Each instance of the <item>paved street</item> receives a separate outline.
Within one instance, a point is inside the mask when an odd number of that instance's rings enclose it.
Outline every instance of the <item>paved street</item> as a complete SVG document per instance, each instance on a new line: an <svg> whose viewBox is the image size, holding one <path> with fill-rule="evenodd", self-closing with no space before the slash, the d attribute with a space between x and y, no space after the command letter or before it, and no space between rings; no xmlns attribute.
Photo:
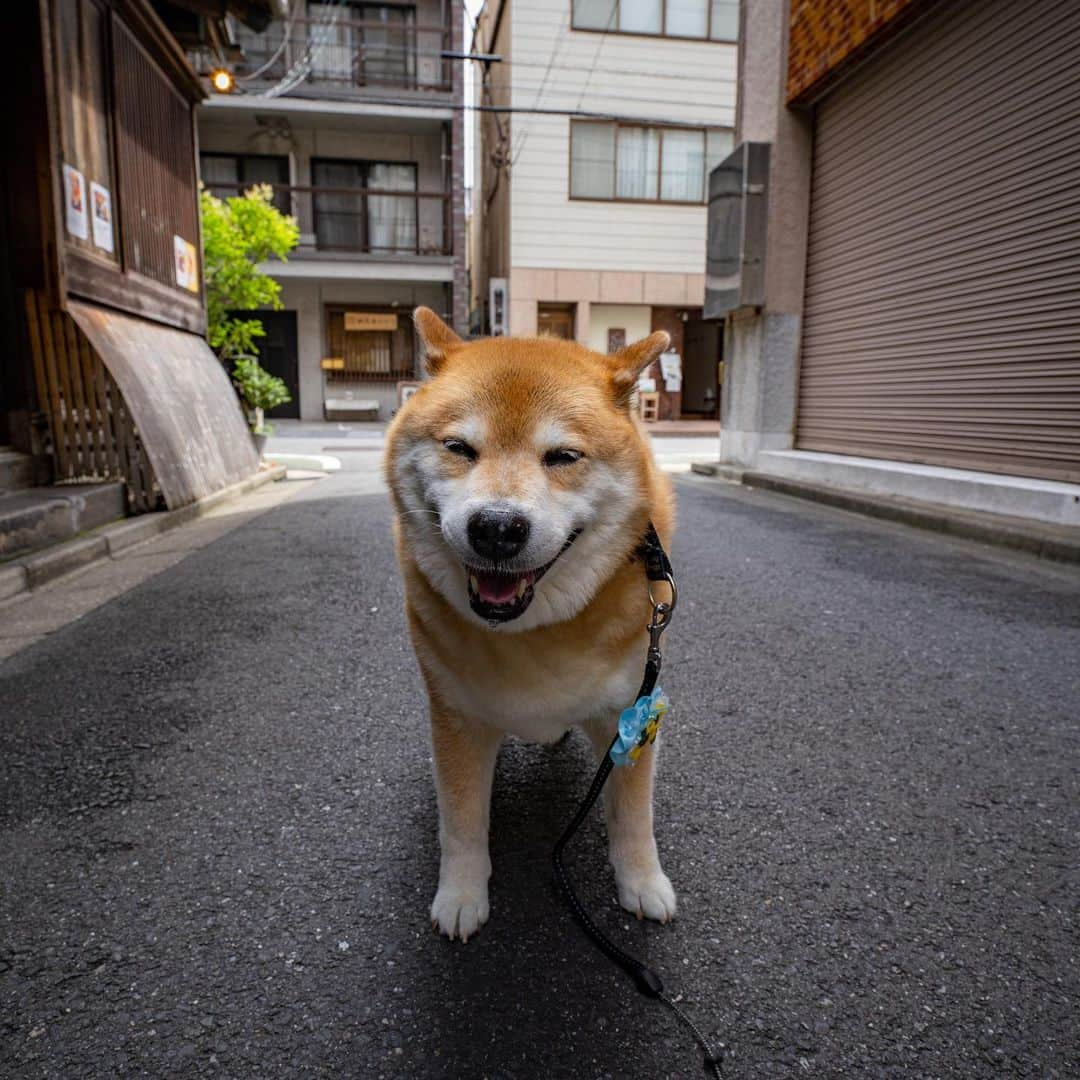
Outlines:
<svg viewBox="0 0 1080 1080"><path fill-rule="evenodd" d="M583 738L551 749L507 743L494 785L492 921L467 947L437 938L426 921L438 860L422 691L407 640L374 441L342 455L343 471L317 482L0 664L0 1075L16 1077L277 1077L699 1077L699 1052L667 1013L647 1002L583 939L554 894L549 849L592 774ZM617 909L596 820L585 829L572 857L575 877L602 925L658 969L710 1035L728 1044L727 1077L1064 1077L1077 1075L1077 730L1080 707L1080 580L1075 571L712 481L679 476L680 532L673 551L683 593L663 683L672 699L657 802L658 840L682 907L670 927L635 923Z"/></svg>

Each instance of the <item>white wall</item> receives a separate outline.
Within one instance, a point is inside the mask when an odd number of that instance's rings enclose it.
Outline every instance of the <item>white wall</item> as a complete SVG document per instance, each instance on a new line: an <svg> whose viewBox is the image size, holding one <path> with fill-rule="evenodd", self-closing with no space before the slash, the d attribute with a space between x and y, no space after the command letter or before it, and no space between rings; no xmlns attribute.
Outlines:
<svg viewBox="0 0 1080 1080"><path fill-rule="evenodd" d="M734 121L737 47L733 44L571 31L571 0L522 0L513 7L512 104L517 107L565 108L615 114L623 118L733 127ZM511 266L520 267L701 273L704 267L706 207L569 200L569 117L520 114L514 116L511 217Z"/></svg>
<svg viewBox="0 0 1080 1080"><path fill-rule="evenodd" d="M620 305L590 304L588 339L586 343L590 349L606 354L608 350L608 329L613 328L622 328L626 330L626 343L630 344L648 336L651 331L651 307L646 305Z"/></svg>

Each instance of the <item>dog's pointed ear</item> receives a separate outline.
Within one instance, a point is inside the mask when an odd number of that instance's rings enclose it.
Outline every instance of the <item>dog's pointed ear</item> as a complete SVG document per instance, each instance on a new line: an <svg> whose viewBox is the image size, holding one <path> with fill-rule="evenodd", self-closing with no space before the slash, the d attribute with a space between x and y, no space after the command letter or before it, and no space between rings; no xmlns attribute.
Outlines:
<svg viewBox="0 0 1080 1080"><path fill-rule="evenodd" d="M627 407L641 372L669 347L671 339L666 331L656 331L647 337L623 348L611 355L607 359L618 404L622 407Z"/></svg>
<svg viewBox="0 0 1080 1080"><path fill-rule="evenodd" d="M465 342L429 308L422 306L414 311L414 323L423 347L426 370L431 375L435 375L443 365L449 353Z"/></svg>

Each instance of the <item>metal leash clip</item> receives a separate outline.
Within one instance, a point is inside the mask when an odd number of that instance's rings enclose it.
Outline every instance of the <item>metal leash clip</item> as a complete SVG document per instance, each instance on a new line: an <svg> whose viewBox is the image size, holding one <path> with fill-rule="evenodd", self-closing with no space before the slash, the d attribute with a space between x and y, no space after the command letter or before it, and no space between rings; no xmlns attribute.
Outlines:
<svg viewBox="0 0 1080 1080"><path fill-rule="evenodd" d="M660 640L663 633L671 623L678 600L678 590L672 573L666 571L663 579L667 584L671 592L670 602L656 599L653 590L653 581L649 582L648 591L652 609L651 619L646 628L649 634L650 641L647 660L654 663L658 673L661 663Z"/></svg>

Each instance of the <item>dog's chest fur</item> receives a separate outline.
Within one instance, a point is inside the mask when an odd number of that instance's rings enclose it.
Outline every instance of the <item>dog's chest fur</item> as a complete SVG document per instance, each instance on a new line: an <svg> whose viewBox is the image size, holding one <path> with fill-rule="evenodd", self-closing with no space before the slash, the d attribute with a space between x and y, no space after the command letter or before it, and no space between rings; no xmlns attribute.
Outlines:
<svg viewBox="0 0 1080 1080"><path fill-rule="evenodd" d="M529 741L548 742L556 740L571 726L599 716L610 715L614 724L620 710L630 703L641 674L642 659L631 653L622 664L600 663L598 657L566 651L545 656L540 660L527 656L510 657L500 668L479 669L471 665L456 677L446 670L435 676L444 699L463 714Z"/></svg>
<svg viewBox="0 0 1080 1080"><path fill-rule="evenodd" d="M648 612L643 583L633 574L614 582L575 620L525 633L498 633L468 624L423 582L414 580L418 588L410 589L410 614L418 657L432 690L457 714L498 728L530 741L549 742L559 738L572 725L610 715L613 730L620 711L632 702L640 678L648 642L644 629Z"/></svg>

